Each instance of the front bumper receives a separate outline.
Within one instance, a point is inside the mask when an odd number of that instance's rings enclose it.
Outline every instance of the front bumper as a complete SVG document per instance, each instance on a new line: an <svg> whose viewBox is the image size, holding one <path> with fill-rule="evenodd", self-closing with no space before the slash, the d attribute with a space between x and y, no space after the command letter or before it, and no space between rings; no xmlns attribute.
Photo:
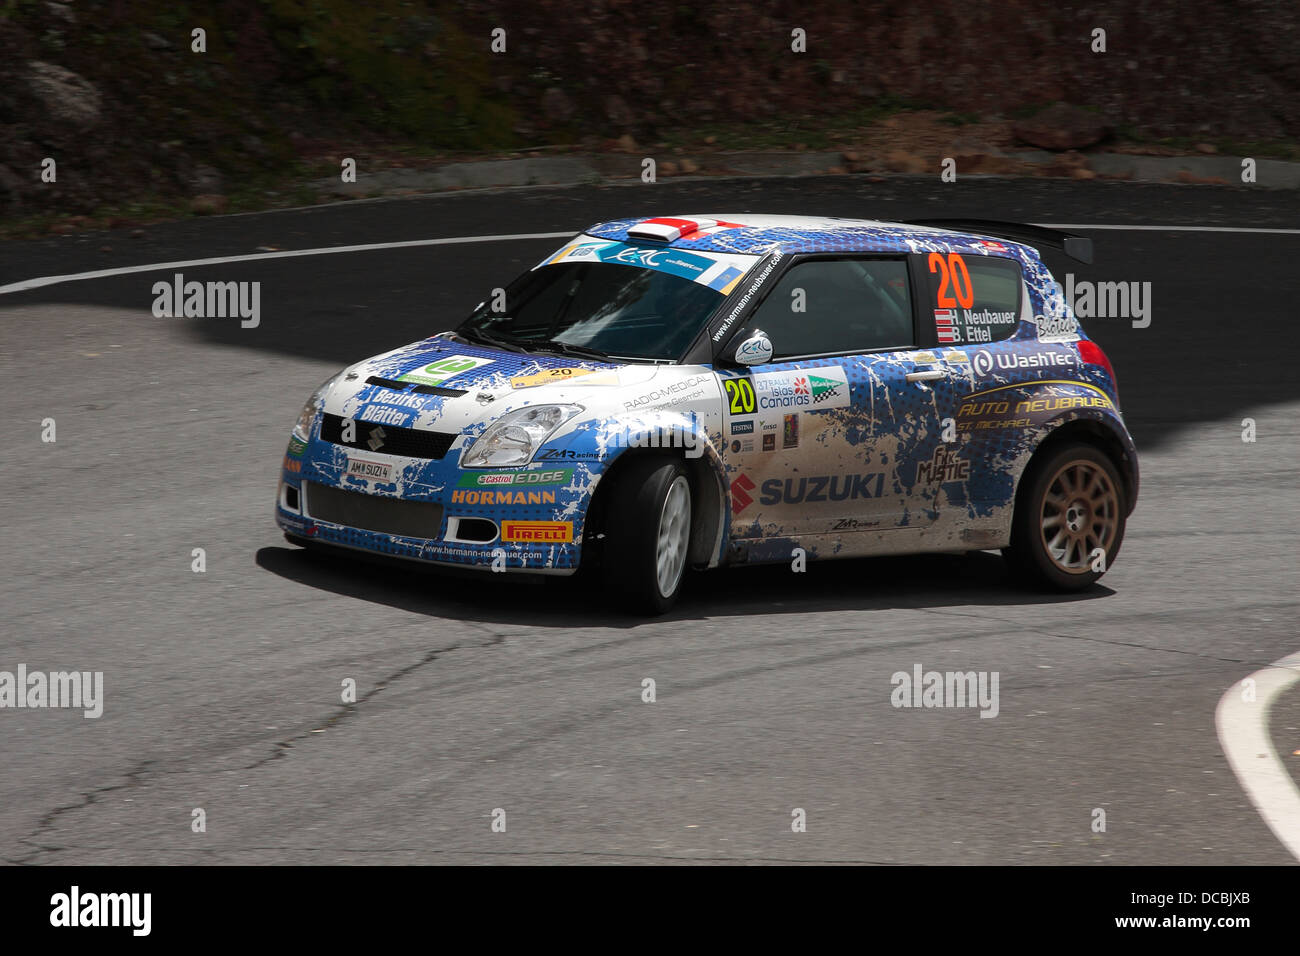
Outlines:
<svg viewBox="0 0 1300 956"><path fill-rule="evenodd" d="M293 439L284 460L276 508L276 524L291 537L431 564L469 568L567 574L576 570L580 561L583 518L599 473L595 462L565 463L564 467L533 466L484 470L459 468L460 440L440 461L366 454L392 467L388 480L360 478L348 473L349 449L314 438L305 444Z"/></svg>

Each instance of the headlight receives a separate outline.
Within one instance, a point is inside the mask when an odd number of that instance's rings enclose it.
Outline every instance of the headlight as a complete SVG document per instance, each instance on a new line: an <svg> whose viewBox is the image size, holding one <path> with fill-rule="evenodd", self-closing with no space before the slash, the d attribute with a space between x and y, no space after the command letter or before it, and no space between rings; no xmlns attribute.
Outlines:
<svg viewBox="0 0 1300 956"><path fill-rule="evenodd" d="M583 410L583 405L539 405L517 409L502 416L487 428L462 457L461 468L475 468L520 465L528 463L536 451L559 426Z"/></svg>
<svg viewBox="0 0 1300 956"><path fill-rule="evenodd" d="M346 368L318 386L302 409L293 430L294 436L305 442L309 439L311 430L316 414L323 406L325 399L336 382L347 372Z"/></svg>

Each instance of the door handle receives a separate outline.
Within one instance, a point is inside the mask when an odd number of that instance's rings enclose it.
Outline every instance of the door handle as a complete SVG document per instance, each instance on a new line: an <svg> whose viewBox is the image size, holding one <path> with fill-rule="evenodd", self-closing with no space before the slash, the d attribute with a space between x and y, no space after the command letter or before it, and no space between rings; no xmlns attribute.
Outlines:
<svg viewBox="0 0 1300 956"><path fill-rule="evenodd" d="M907 382L914 382L927 381L939 379L946 377L946 372L941 369L926 369L907 373L905 377Z"/></svg>

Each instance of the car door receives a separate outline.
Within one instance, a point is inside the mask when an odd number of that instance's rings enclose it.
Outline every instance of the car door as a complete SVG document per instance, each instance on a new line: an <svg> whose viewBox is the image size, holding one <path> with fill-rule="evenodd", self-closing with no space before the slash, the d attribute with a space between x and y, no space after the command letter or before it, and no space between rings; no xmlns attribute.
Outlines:
<svg viewBox="0 0 1300 956"><path fill-rule="evenodd" d="M947 368L933 351L916 349L917 324L907 257L838 255L797 256L744 320L721 354L733 353L736 344L760 329L773 341L772 361L721 373L726 397L724 458L732 493L732 536L742 540L817 535L843 536L849 550L871 550L852 533L885 531L934 521L934 509L918 508L914 495L933 467L952 397ZM917 464L929 463L918 479Z"/></svg>
<svg viewBox="0 0 1300 956"><path fill-rule="evenodd" d="M919 476L916 495L921 507L931 508L942 525L935 531L970 546L999 539L996 510L1015 497L1015 479L1009 468L1009 439L1016 434L1011 422L1022 421L1018 392L1008 388L1000 369L1017 369L1027 347L1016 338L1019 327L1033 324L1021 266L1002 242L979 239L974 252L931 252L914 257L915 286L922 290L919 303L921 343L931 345L948 376L934 385L939 404L954 409L945 415L945 442ZM1032 377L1052 377L1052 370L1035 367L1038 356L1024 355L1023 360ZM956 422L956 435L946 425L949 416Z"/></svg>

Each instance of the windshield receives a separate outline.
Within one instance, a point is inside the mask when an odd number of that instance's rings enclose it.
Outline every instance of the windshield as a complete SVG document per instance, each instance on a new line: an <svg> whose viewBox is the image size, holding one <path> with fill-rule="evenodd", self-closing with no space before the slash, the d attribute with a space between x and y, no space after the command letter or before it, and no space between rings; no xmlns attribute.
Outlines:
<svg viewBox="0 0 1300 956"><path fill-rule="evenodd" d="M585 239L566 247L507 288L503 297L483 303L457 330L460 335L507 347L633 360L675 360L680 357L712 314L758 257L745 255L686 252L664 247Z"/></svg>

